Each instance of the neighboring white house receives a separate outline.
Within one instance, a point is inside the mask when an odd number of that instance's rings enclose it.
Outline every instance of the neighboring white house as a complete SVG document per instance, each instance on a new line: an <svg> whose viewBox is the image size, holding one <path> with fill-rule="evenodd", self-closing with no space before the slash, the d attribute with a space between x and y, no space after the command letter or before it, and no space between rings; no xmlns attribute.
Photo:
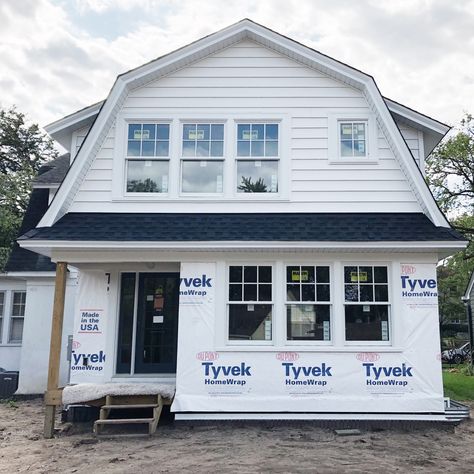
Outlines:
<svg viewBox="0 0 474 474"><path fill-rule="evenodd" d="M179 419L223 417L329 417L368 413L378 417L444 413L437 303L436 262L467 245L442 215L423 179L424 160L450 127L381 96L372 77L246 19L118 77L107 99L47 126L48 133L77 156L39 225L19 239L21 247L77 268L80 273L75 314L71 382L166 381L177 385L172 409Z"/></svg>
<svg viewBox="0 0 474 474"><path fill-rule="evenodd" d="M8 371L19 371L19 381L18 394L41 394L45 391L48 365L52 307L54 290L55 265L49 258L21 248L15 244L6 266L5 273L0 274L0 367ZM43 216L68 169L71 157L67 154L44 165L35 178L29 204L24 217L20 231L20 235L34 228ZM77 272L72 267L69 273L64 330L63 347L67 348L67 335L72 335L74 299ZM67 384L69 373L69 364L64 350L61 367L61 382Z"/></svg>

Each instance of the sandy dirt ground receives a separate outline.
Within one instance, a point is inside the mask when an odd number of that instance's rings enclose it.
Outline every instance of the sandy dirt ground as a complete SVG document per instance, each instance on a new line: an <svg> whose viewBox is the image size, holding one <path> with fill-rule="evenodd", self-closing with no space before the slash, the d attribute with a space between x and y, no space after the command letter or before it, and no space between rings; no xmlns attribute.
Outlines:
<svg viewBox="0 0 474 474"><path fill-rule="evenodd" d="M412 430L394 429L379 431L362 431L360 435L342 437L335 434L334 430L319 428L306 424L288 427L282 424L238 426L217 424L197 425L163 425L153 437L94 439L89 426L82 424L58 424L60 430L56 439L46 440L42 438L43 409L41 399L0 404L0 473L27 472L52 473L152 473L156 472L229 473L381 473L404 472L453 473L474 473L474 420L469 420L450 430L428 428Z"/></svg>

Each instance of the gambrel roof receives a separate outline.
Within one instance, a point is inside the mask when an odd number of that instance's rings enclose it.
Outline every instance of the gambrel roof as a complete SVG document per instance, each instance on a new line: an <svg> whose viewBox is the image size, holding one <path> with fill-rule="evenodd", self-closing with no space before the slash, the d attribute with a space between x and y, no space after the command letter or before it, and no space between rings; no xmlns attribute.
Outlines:
<svg viewBox="0 0 474 474"><path fill-rule="evenodd" d="M435 226L449 227L449 224L437 205L396 124L387 104L408 122L413 121L441 136L449 130L447 126L401 106L392 101L388 102L381 95L373 77L247 19L246 19L166 55L118 76L106 100L83 110L78 113L84 122L94 120L92 126L55 198L38 226L50 226L67 213L84 178L124 102L130 91L178 70L243 40L248 39L306 66L317 70L362 92L370 108L376 116L378 125L384 134L419 205ZM51 133L67 125L67 118L49 126L47 130Z"/></svg>

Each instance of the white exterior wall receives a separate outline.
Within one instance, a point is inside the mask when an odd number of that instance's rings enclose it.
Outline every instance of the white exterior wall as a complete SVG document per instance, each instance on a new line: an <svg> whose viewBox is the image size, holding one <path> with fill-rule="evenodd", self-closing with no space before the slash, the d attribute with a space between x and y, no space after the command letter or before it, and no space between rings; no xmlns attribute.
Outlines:
<svg viewBox="0 0 474 474"><path fill-rule="evenodd" d="M29 279L26 284L27 296L24 328L23 333L23 347L21 353L19 385L16 394L42 394L46 389L48 369L51 331L51 324L54 294L54 277L50 278L43 278ZM76 290L76 280L75 275L69 277L67 283L63 328L60 374L60 386L64 386L68 382L69 366L67 359L67 349L68 335L72 334L73 322L74 297Z"/></svg>
<svg viewBox="0 0 474 474"><path fill-rule="evenodd" d="M8 371L18 371L20 366L20 356L22 348L22 343L13 343L15 344L8 343L10 317L12 304L12 291L26 291L26 285L24 281L7 278L0 278L0 292L5 292L4 307L2 321L2 336L0 339L0 367Z"/></svg>
<svg viewBox="0 0 474 474"><path fill-rule="evenodd" d="M377 136L368 138L376 141L377 161L372 163L330 163L328 150L330 137L329 116L344 113L356 118L372 113L361 92L254 43L247 41L240 43L168 76L131 92L125 102L113 128L109 132L69 211L74 212L179 212L187 211L214 212L249 212L248 201L252 201L252 212L420 212L420 207L382 132L374 127ZM177 183L179 178L180 119L206 120L211 118L227 120L226 143L235 132L234 119L281 119L280 196L235 196L233 192L234 156L232 148L226 148L226 175L228 192L213 198L192 198L179 196ZM139 120L165 118L172 121L172 154L170 162L170 192L168 196L139 198L133 196L117 197L116 187L124 183L113 183L124 167L124 153L126 138L125 118Z"/></svg>
<svg viewBox="0 0 474 474"><path fill-rule="evenodd" d="M417 164L421 169L424 174L424 161L423 138L423 133L416 129L405 124L397 123L397 125L411 152Z"/></svg>
<svg viewBox="0 0 474 474"><path fill-rule="evenodd" d="M71 162L73 161L83 142L90 128L91 127L84 127L82 128L77 130L73 132L71 140L72 140L71 145L71 149L70 153L71 157Z"/></svg>

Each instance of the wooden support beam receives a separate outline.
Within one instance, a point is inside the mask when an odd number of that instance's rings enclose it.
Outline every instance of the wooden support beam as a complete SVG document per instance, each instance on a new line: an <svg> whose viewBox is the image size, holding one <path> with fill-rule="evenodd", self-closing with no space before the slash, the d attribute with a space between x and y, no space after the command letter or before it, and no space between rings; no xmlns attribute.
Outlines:
<svg viewBox="0 0 474 474"><path fill-rule="evenodd" d="M62 334L64 311L65 296L67 273L67 263L59 261L56 265L56 271L55 288L52 319L49 364L48 372L47 391L45 397L46 411L45 409L44 438L52 438L54 434L56 405L59 405L56 394L58 390Z"/></svg>

